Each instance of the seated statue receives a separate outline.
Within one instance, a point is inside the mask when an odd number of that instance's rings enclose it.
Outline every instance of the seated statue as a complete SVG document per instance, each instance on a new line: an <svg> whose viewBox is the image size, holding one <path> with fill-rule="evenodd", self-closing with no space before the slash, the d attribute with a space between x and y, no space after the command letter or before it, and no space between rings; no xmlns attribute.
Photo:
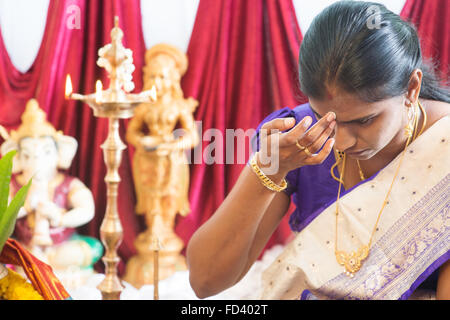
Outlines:
<svg viewBox="0 0 450 320"><path fill-rule="evenodd" d="M83 277L89 276L93 270L93 264L102 256L103 248L99 240L77 234L76 229L92 220L95 210L92 192L78 179L57 169L67 169L70 165L76 152L77 146L76 140L57 131L46 119L46 114L40 109L36 100L32 99L27 104L26 109L22 117L22 123L18 130L5 137L5 141L0 148L3 155L12 150L17 150L16 158L13 164L10 192L12 197L31 177L32 181L24 206L19 212L13 236L37 257L50 265L67 288L75 287L81 284Z"/></svg>

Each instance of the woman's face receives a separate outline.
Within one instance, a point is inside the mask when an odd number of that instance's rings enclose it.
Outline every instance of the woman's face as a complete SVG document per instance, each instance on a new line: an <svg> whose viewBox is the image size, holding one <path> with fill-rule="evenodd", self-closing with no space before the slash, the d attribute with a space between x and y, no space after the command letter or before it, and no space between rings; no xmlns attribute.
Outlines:
<svg viewBox="0 0 450 320"><path fill-rule="evenodd" d="M352 158L362 160L370 159L381 151L393 148L404 142L403 129L407 122L407 110L405 105L403 96L395 97L372 103L365 102L355 95L349 94L345 92L335 90L329 91L327 99L318 100L311 98L309 100L311 107L318 118L324 116L327 112L331 111L336 114L335 141L335 149L342 151Z"/></svg>

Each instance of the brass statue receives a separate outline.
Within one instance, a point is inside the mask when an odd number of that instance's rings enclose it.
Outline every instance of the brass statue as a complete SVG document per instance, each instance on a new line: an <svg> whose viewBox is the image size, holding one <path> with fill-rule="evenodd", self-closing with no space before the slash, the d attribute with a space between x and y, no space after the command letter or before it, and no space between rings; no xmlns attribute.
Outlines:
<svg viewBox="0 0 450 320"><path fill-rule="evenodd" d="M185 259L180 253L185 244L174 232L175 217L179 214L185 217L190 211L188 199L189 177L189 169L185 151L197 145L199 139L193 116L198 103L194 98L185 99L179 82L189 66L187 56L175 47L165 44L158 44L146 51L146 65L144 69L144 90L148 90L154 86L157 93L156 101L139 105L136 109L135 115L128 124L126 140L136 148L133 160L133 174L137 198L136 213L145 215L147 230L137 236L135 243L138 254L130 259L124 279L137 287L154 282L153 273L154 252L159 252L160 279L166 278L178 270L186 269ZM162 247L154 249L155 241L159 242ZM175 132L183 132L179 137Z"/></svg>

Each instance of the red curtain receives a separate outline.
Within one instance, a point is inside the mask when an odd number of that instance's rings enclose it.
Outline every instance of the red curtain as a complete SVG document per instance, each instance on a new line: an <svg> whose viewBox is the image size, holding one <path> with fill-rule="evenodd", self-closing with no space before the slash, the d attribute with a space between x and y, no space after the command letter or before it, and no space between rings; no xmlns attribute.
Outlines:
<svg viewBox="0 0 450 320"><path fill-rule="evenodd" d="M93 193L96 205L96 215L92 222L80 229L81 233L99 238L99 231L106 205L105 165L100 147L107 135L107 120L95 118L88 106L76 101L67 101L64 97L65 75L71 74L75 92L90 93L94 91L96 79L101 79L104 84L108 85L105 72L96 65L98 49L110 41L110 33L115 15L119 16L121 28L125 31L124 45L132 50L136 69L134 76L137 91L141 91L145 47L141 27L140 1L115 0L111 1L66 0L50 2L44 36L38 55L30 70L22 74L12 64L0 36L0 123L8 129L16 128L20 123L20 116L28 99L36 98L54 126L68 135L75 137L79 143L79 148L69 173L80 178ZM287 105L294 106L306 99L297 92L297 58L301 36L291 0L273 1L252 0L248 1L209 1L201 0L188 52L190 66L189 71L183 80L184 95L196 97L201 102L195 118L202 121L203 132L210 128L216 128L224 133L226 129L244 129L255 128L260 121L273 110ZM243 165L202 164L192 166L191 195L192 213L178 224L177 232L186 243L195 230L209 217L220 204L233 185ZM134 239L145 227L143 220L134 214L135 195L131 172L132 147L124 152L120 173L122 179L119 189L119 200L118 207L124 232L124 238L119 250L122 261L120 272L124 270L123 263L135 253ZM80 29L68 28L68 20L73 12L68 8L75 5L80 9ZM283 242L290 230L284 222L270 243ZM122 121L121 134L123 141L127 121ZM98 267L102 268L103 264L99 262Z"/></svg>
<svg viewBox="0 0 450 320"><path fill-rule="evenodd" d="M99 48L110 42L110 32L114 24L114 16L119 16L119 25L124 31L124 45L132 50L136 69L134 76L137 91L141 91L142 85L141 71L144 63L145 45L140 23L141 19L140 0L116 0L110 1L90 0L61 0L50 1L45 31L40 49L33 65L26 73L19 73L11 63L1 37L0 38L0 124L9 129L16 128L20 123L20 117L28 100L34 97L38 100L42 109L47 113L48 119L56 128L77 139L79 147L69 173L80 178L93 193L96 205L96 214L92 222L80 229L80 233L87 234L99 238L99 229L104 216L106 205L106 186L104 179L106 172L101 145L107 137L108 124L106 119L99 119L94 117L91 109L86 105L79 102L65 100L64 95L65 78L67 74L71 75L75 92L84 93L92 93L95 89L95 81L100 78L106 87L109 83L105 71L96 65ZM118 207L124 230L124 239L118 253L125 259L135 253L133 242L136 235L142 228L134 213L135 196L130 163L132 149L124 152L120 174L122 179L119 189L119 198ZM74 5L79 9L79 28L73 23ZM123 141L126 123L121 122L121 135ZM99 262L97 267L102 268L104 263Z"/></svg>
<svg viewBox="0 0 450 320"><path fill-rule="evenodd" d="M428 58L433 58L439 62L439 70L444 80L448 80L450 68L450 1L446 0L435 0L431 1L421 0L407 0L400 14L402 18L413 23L417 29L421 43L423 55Z"/></svg>
<svg viewBox="0 0 450 320"><path fill-rule="evenodd" d="M238 0L214 1L200 0L197 15L188 50L188 54L190 66L183 80L183 89L186 96L192 96L201 102L196 113L196 119L202 121L202 132L214 127L224 133L226 129L246 129L256 128L260 121L274 110L287 106L293 107L307 100L299 91L297 77L298 53L302 36L297 22L292 0L268 1L254 0L242 1ZM203 162L191 165L191 177L190 200L192 213L179 221L176 230L186 243L197 228L209 218L222 202L233 186L245 164L217 164L209 165ZM267 245L283 242L290 233L286 218ZM216 150L216 159L225 155L220 150ZM202 150L207 147L210 141L203 141ZM229 141L222 141L224 148ZM250 156L247 151L246 160Z"/></svg>

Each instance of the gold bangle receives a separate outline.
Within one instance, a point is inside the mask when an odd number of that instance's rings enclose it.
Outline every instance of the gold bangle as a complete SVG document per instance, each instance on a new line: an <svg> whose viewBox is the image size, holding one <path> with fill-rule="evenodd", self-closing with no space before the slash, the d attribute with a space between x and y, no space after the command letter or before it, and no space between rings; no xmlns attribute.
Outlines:
<svg viewBox="0 0 450 320"><path fill-rule="evenodd" d="M264 174L257 164L256 157L257 157L257 153L256 152L252 158L251 157L250 165L252 169L265 187L272 191L280 192L287 188L287 183L285 179L284 178L281 184L282 185L278 185L274 182L268 177Z"/></svg>

